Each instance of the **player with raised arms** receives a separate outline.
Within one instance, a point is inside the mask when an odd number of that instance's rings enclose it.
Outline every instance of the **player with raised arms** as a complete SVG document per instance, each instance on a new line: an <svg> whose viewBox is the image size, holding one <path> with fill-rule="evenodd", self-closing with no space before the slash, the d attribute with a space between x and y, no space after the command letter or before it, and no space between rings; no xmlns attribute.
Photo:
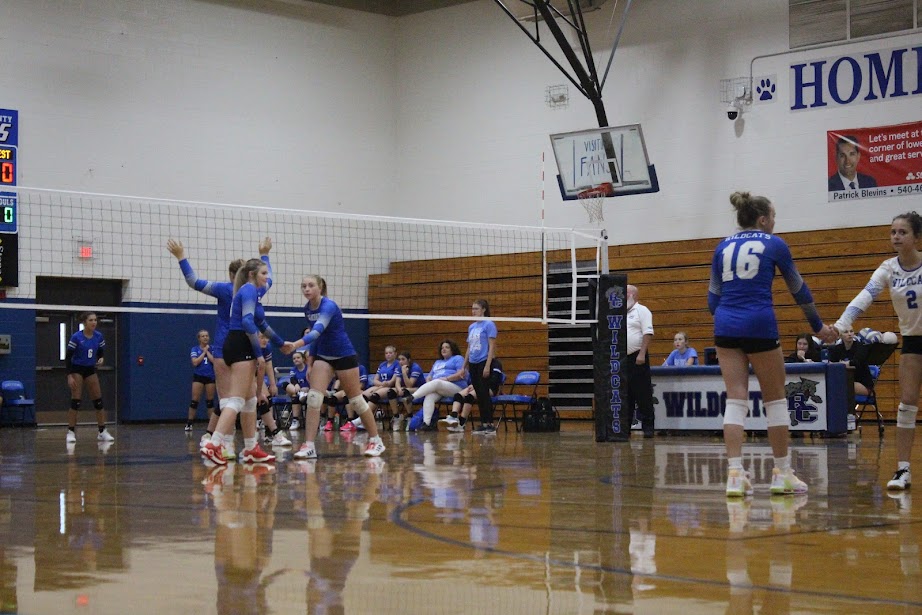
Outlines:
<svg viewBox="0 0 922 615"><path fill-rule="evenodd" d="M348 408L360 417L369 434L369 439L364 451L364 455L377 458L386 450L378 433L376 422L363 395L359 375L359 364L355 350L347 334L342 313L338 305L327 297L327 285L324 279L318 275L308 275L303 278L301 286L302 292L307 301L304 307L305 316L311 325L311 330L299 340L285 343L282 350L286 355L307 344L312 361L310 379L311 386L306 398L306 441L293 457L300 459L316 459L317 455L314 441L317 435L325 391L320 389L332 380L334 371L348 400Z"/></svg>
<svg viewBox="0 0 922 615"><path fill-rule="evenodd" d="M201 448L202 455L214 463L222 465L227 463L222 450L226 435L233 433L237 415L242 413L241 422L244 438L244 448L239 459L245 462L267 462L276 460L274 456L263 451L257 441L256 427L257 395L266 400L261 390L257 389L257 382L263 382L266 364L257 332L262 331L277 348L284 344L282 338L271 329L265 319L264 310L258 299L263 295L259 290L267 288L269 277L268 266L260 259L249 259L238 271L235 277L233 300L231 306L229 331L224 343L223 356L228 369L227 398L222 400L223 408L211 440Z"/></svg>
<svg viewBox="0 0 922 615"><path fill-rule="evenodd" d="M849 304L835 325L837 332L843 334L852 328L852 323L869 308L874 299L886 288L889 292L894 309L898 317L902 342L899 370L900 401L897 414L896 443L898 467L893 477L887 484L887 489L904 490L911 486L910 462L919 400L919 392L922 385L922 310L918 307L922 299L922 253L915 246L922 236L922 216L913 211L901 214L893 218L890 231L890 242L897 255L883 262L872 275L865 287Z"/></svg>
<svg viewBox="0 0 922 615"><path fill-rule="evenodd" d="M772 495L806 493L809 487L792 472L788 447L790 419L785 391L785 370L772 298L772 285L776 268L781 272L789 290L802 309L813 331L830 342L837 336L831 326L824 325L815 307L811 293L795 266L787 244L772 233L775 225L775 209L767 198L736 191L730 197L741 230L720 242L714 252L708 295L708 305L715 322L715 343L727 394L723 426L729 468L726 489L727 496L736 497L751 495L753 491L749 474L742 466L742 448L745 420L749 411L749 368L751 364L760 385L769 441L775 459L770 491Z"/></svg>
<svg viewBox="0 0 922 615"><path fill-rule="evenodd" d="M200 447L209 442L216 427L224 402L227 397L226 382L230 375L223 357L223 347L229 328L230 314L234 291L234 281L236 273L245 262L241 259L232 260L228 267L230 282L217 282L198 278L191 265L185 257L183 244L179 241L171 239L167 242L168 250L178 261L186 282L192 289L215 298L217 302L217 319L213 347L213 360L219 404L218 409L210 415L207 433L201 437ZM268 255L272 247L271 239L267 236L259 244L258 248L261 260L266 264L269 272L269 280L263 294L272 286L272 270ZM235 458L233 431L225 445L225 457Z"/></svg>

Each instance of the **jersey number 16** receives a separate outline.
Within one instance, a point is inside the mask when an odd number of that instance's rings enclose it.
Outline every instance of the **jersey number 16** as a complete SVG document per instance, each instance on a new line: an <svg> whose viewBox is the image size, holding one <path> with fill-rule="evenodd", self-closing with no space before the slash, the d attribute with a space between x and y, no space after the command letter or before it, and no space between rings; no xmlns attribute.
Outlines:
<svg viewBox="0 0 922 615"><path fill-rule="evenodd" d="M729 244L721 251L722 257L722 281L727 282L732 281L734 277L745 280L754 278L758 274L760 261L759 255L765 251L765 244L760 241L745 241L736 253L737 243L733 242ZM736 252L735 267L733 260Z"/></svg>

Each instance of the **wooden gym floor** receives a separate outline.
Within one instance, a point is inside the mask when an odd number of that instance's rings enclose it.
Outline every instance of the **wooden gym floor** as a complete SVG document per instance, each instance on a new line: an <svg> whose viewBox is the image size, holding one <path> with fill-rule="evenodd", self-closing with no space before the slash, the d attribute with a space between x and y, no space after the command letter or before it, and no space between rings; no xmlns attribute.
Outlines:
<svg viewBox="0 0 922 615"><path fill-rule="evenodd" d="M180 426L117 426L111 447L98 447L93 427L80 428L72 455L65 448L63 429L0 429L0 613L63 613L479 613L869 613L922 613L922 501L913 509L911 491L895 497L882 488L895 467L892 426L880 441L873 426L844 439L794 440L793 465L810 486L809 496L769 498L770 450L763 438L747 442L744 462L755 472L756 496L735 502L724 497L725 462L721 440L707 435L637 438L626 444L595 444L587 423L566 424L561 434L519 434L501 429L495 438L446 433L383 433L388 448L381 463L364 459L355 439L331 433L319 438L320 460L296 463L283 448L274 467L231 464L226 470L206 468L196 451L201 428L188 438Z"/></svg>

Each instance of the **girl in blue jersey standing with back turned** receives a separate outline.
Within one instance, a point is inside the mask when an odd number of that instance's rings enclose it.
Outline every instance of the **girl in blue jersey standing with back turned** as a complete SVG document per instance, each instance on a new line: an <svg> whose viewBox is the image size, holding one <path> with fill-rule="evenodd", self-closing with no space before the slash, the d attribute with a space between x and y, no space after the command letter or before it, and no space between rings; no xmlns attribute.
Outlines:
<svg viewBox="0 0 922 615"><path fill-rule="evenodd" d="M707 304L714 317L717 354L727 393L724 421L724 436L729 466L726 496L745 496L753 494L749 474L743 469L741 455L745 419L749 411L749 367L750 363L759 382L768 429L768 438L773 451L774 467L770 490L773 495L807 493L807 485L793 473L788 449L790 417L784 389L785 371L772 299L772 284L776 268L781 272L791 293L804 312L813 331L826 340L833 341L837 335L830 326L824 325L814 305L811 293L795 267L788 247L782 239L772 234L775 223L775 209L767 198L737 191L730 196L741 231L723 240L717 247L713 257Z"/></svg>
<svg viewBox="0 0 922 615"><path fill-rule="evenodd" d="M240 455L240 461L257 463L274 461L276 457L261 450L256 437L256 415L259 395L265 400L255 383L263 381L266 365L258 334L260 330L279 348L284 342L269 326L265 319L265 312L259 300L268 285L269 273L267 265L261 259L250 259L236 273L234 287L235 291L231 307L229 331L223 347L224 360L228 367L230 377L227 387L227 399L222 399L222 409L218 423L210 441L200 448L202 455L215 464L222 465L227 464L222 450L227 436L233 433L236 416L241 415L241 426L244 437L244 449Z"/></svg>
<svg viewBox="0 0 922 615"><path fill-rule="evenodd" d="M223 401L228 398L226 384L230 377L229 371L223 356L223 346L229 329L231 306L234 293L234 280L237 272L244 264L244 259L236 259L230 262L228 267L229 281L217 282L199 278L186 258L182 242L171 239L167 242L168 251L176 258L188 286L197 291L215 298L217 302L217 319L212 350L216 384L219 400L219 409L211 414L207 431L200 440L200 447L209 442L216 427ZM260 258L268 268L268 281L260 296L264 295L272 285L272 270L268 255L272 248L272 240L266 236L258 245ZM233 431L225 444L225 455L227 459L235 458Z"/></svg>
<svg viewBox="0 0 922 615"><path fill-rule="evenodd" d="M304 307L305 316L311 325L310 331L298 340L285 343L282 350L286 355L304 346L308 346L310 355L313 359L310 371L310 389L306 397L306 441L293 457L300 459L317 459L315 440L319 425L321 408L324 402L326 384L331 382L335 373L348 400L348 411L359 416L369 434L369 439L364 451L365 456L378 457L386 450L378 433L376 422L363 395L359 377L359 365L356 353L346 332L342 313L338 305L326 296L327 290L326 280L317 275L309 275L303 278L301 286L302 292L307 301Z"/></svg>
<svg viewBox="0 0 922 615"><path fill-rule="evenodd" d="M98 427L97 441L102 442L110 442L115 439L107 430L105 424L105 413L99 380L96 368L104 362L105 341L101 333L97 331L97 316L94 312L80 313L79 320L83 325L83 329L74 333L67 346L65 354L65 361L68 371L68 383L71 393L71 401L68 413L68 429L65 442L70 446L76 443L75 429L78 411L81 407L83 391L85 386L95 408Z"/></svg>

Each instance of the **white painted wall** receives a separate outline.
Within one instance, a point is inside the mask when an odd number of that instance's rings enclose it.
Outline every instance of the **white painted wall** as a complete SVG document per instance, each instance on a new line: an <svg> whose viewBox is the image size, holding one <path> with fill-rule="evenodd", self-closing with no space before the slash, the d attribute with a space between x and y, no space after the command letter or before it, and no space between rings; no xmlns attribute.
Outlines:
<svg viewBox="0 0 922 615"><path fill-rule="evenodd" d="M612 199L604 207L612 244L718 236L733 231L734 219L727 197L736 188L770 196L778 208L778 232L887 223L895 213L922 206L917 196L828 204L826 186L826 130L893 124L922 119L922 97L883 101L834 109L791 112L788 107L788 66L797 60L922 43L922 34L756 61L755 75L777 74L780 101L755 107L738 126L728 120L719 98L719 80L748 75L752 57L788 50L787 0L727 0L687 3L664 0L634 2L604 95L610 125L641 122L661 186L660 193ZM548 110L544 103L544 87L566 80L490 0L402 18L398 23L399 111L400 214L427 210L431 216L535 224L540 219L536 188L541 152L548 157L546 221L549 226L570 226L586 220L579 204L563 204L551 175L553 160L548 134L598 126L591 105L571 88L571 107L562 111ZM613 1L588 16L597 50L604 50ZM596 55L603 65L607 52Z"/></svg>
<svg viewBox="0 0 922 615"><path fill-rule="evenodd" d="M354 212L381 212L395 191L396 117L395 19L318 5L293 6L265 1L265 10L242 8L230 2L199 0L6 0L0 4L0 55L5 70L0 71L0 106L21 111L21 185L61 189L326 210L345 208Z"/></svg>
<svg viewBox="0 0 922 615"><path fill-rule="evenodd" d="M488 223L540 225L540 154L546 154L546 225L586 226L580 205L560 201L548 135L597 125L591 105L571 88L571 108L557 112L544 106L545 87L566 80L491 0L484 0L396 19L306 3L265 0L7 0L0 5L0 106L20 110L20 183L27 186L276 207ZM754 73L778 76L778 103L758 105L737 124L729 122L719 98L720 79L747 75L751 57L787 50L787 0L716 0L692 3L648 0L634 3L605 93L610 124L641 123L662 185L660 193L612 199L605 205L611 244L720 236L734 229L728 194L738 188L771 196L778 208L778 231L881 224L900 211L922 207L918 196L828 204L826 181L826 130L900 123L922 118L922 97L794 113L787 108L789 64L859 50L922 44L922 34L760 60ZM292 261L285 271L299 273L305 261L336 275L338 270L309 249L335 244L349 308L364 306L368 270L355 266L359 256L385 267L390 258L377 256L383 244L405 253L445 257L441 244L503 251L505 243L486 234L412 245L410 237L380 241L341 225L318 240L298 239L298 223L252 214L266 224L243 231L232 218L200 230L195 222L133 218L105 227L106 215L48 202L21 210L21 288L11 296L32 297L35 274L130 278L140 300L182 301L174 264L161 247L166 237L177 236L186 242L206 276L222 275L224 262L252 234L289 235L275 254ZM601 70L607 58L612 1L588 16ZM97 251L93 262L74 261L77 235L84 239L90 229ZM139 222L146 227L139 249L123 243L118 230ZM58 212L61 217L53 233L43 221Z"/></svg>

